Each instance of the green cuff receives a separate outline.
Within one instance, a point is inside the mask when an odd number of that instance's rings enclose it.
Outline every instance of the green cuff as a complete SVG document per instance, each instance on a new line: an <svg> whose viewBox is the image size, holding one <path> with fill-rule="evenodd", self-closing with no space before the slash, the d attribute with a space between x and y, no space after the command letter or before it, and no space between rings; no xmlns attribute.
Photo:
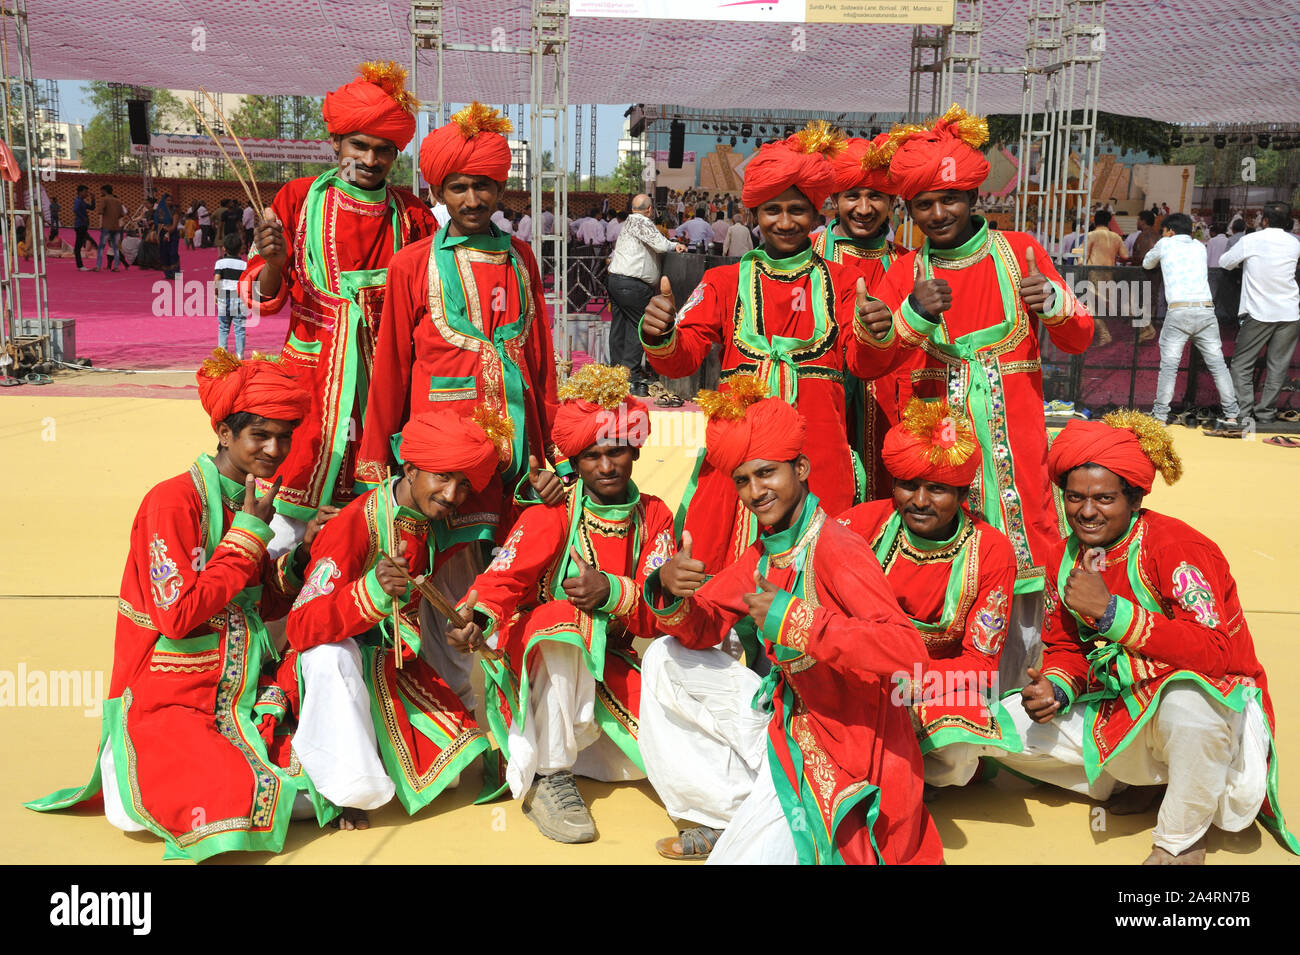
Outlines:
<svg viewBox="0 0 1300 955"><path fill-rule="evenodd" d="M679 611L685 598L675 597L672 603L662 610L658 605L666 597L666 592L660 584L658 568L652 573L648 576L643 587L643 596L652 613L659 617L670 617Z"/></svg>
<svg viewBox="0 0 1300 955"><path fill-rule="evenodd" d="M481 628L483 636L486 639L496 633L499 628L499 622L495 613L489 608L482 604L476 604L470 616L481 614L487 621L487 625ZM464 608L458 608L463 615Z"/></svg>
<svg viewBox="0 0 1300 955"><path fill-rule="evenodd" d="M1098 634L1103 638L1112 642L1123 643L1133 625L1135 614L1135 607L1132 601L1116 595L1116 612L1110 627L1105 631Z"/></svg>
<svg viewBox="0 0 1300 955"><path fill-rule="evenodd" d="M939 322L933 321L924 317L910 305L910 295L904 300L899 312L901 317L913 332L918 336L924 338L929 338L939 326Z"/></svg>
<svg viewBox="0 0 1300 955"><path fill-rule="evenodd" d="M609 584L609 594L607 598L597 609L606 613L612 612L619 604L623 596L623 586L620 578L607 572L601 572Z"/></svg>
<svg viewBox="0 0 1300 955"><path fill-rule="evenodd" d="M1055 686L1061 689L1067 698L1067 704L1058 712L1057 716L1065 715L1068 710L1074 703L1075 695L1072 689L1070 682L1059 677L1053 674L1044 674L1045 678Z"/></svg>
<svg viewBox="0 0 1300 955"><path fill-rule="evenodd" d="M258 537L264 545L268 545L274 535L269 525L261 519L245 511L240 511L235 514L231 527L253 534Z"/></svg>
<svg viewBox="0 0 1300 955"><path fill-rule="evenodd" d="M675 349L677 329L675 324L669 335L662 341L657 344L651 344L646 342L641 332L642 321L638 319L638 340L648 355L662 355L670 353Z"/></svg>
<svg viewBox="0 0 1300 955"><path fill-rule="evenodd" d="M393 597L386 592L380 584L377 577L377 566L368 571L362 580L369 597L374 604L385 616L392 613L393 605Z"/></svg>
<svg viewBox="0 0 1300 955"><path fill-rule="evenodd" d="M575 471L574 467L568 458L564 458L554 463L553 468L554 472L563 479L567 479L574 475Z"/></svg>
<svg viewBox="0 0 1300 955"><path fill-rule="evenodd" d="M1047 307L1043 312L1039 313L1042 318L1051 318L1059 316L1063 309L1065 301L1065 294L1064 290L1060 284L1054 281L1049 280L1048 283L1053 292L1051 300Z"/></svg>
<svg viewBox="0 0 1300 955"><path fill-rule="evenodd" d="M778 591L774 597L765 618L759 635L766 641L784 645L781 639L783 635L784 623L795 598L789 593L785 591Z"/></svg>

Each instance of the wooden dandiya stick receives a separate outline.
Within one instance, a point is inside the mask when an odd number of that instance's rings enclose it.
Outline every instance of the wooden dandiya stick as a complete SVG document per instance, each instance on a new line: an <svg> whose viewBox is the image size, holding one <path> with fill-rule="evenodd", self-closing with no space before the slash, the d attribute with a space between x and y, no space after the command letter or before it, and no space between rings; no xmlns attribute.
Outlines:
<svg viewBox="0 0 1300 955"><path fill-rule="evenodd" d="M254 207L260 208L260 202L255 199L249 186L242 176L238 167L204 117L192 99L187 99L186 101L200 121L214 143L220 151Z"/></svg>
<svg viewBox="0 0 1300 955"><path fill-rule="evenodd" d="M385 505L387 516L387 525L389 546L396 548L395 508L394 493L391 483L391 469L386 465L384 486L385 492ZM395 665L397 669L402 669L402 641L400 633L400 611L397 598L393 599L392 623L395 657ZM393 558L388 558L390 562L397 566ZM381 554L387 555L381 548Z"/></svg>
<svg viewBox="0 0 1300 955"><path fill-rule="evenodd" d="M200 92L207 100L234 142L244 162L249 181L251 186L253 205L257 210L259 219L264 219L266 211L260 200L260 189L256 180L253 167L242 147L242 142L231 124L215 101L205 88L200 87Z"/></svg>
<svg viewBox="0 0 1300 955"><path fill-rule="evenodd" d="M393 563L411 585L417 588L432 605L440 613L458 629L466 626L468 622L455 607L451 601L428 580L422 578L414 578L403 568L396 564L393 558L381 550L381 556ZM501 659L502 651L480 646L477 650L488 659L495 661Z"/></svg>

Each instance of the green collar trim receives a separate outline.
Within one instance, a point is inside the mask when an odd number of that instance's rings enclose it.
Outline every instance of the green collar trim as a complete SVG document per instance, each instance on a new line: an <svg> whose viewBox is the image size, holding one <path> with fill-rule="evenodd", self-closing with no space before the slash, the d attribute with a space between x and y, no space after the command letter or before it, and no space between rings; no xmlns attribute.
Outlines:
<svg viewBox="0 0 1300 955"><path fill-rule="evenodd" d="M771 557L777 557L790 551L798 544L818 510L820 503L816 495L810 492L805 497L800 515L784 530L777 532L764 532L759 535L765 553Z"/></svg>
<svg viewBox="0 0 1300 955"><path fill-rule="evenodd" d="M332 174L334 180L329 184L352 198L362 202L379 203L387 203L388 199L387 184L372 190L367 190L349 182L340 175L339 170L335 169Z"/></svg>
<svg viewBox="0 0 1300 955"><path fill-rule="evenodd" d="M975 254L988 242L989 234L988 222L983 217L972 215L972 222L978 223L976 230L972 237L960 246L945 249L935 248L927 237L923 245L923 255L944 259L955 259L964 258Z"/></svg>
<svg viewBox="0 0 1300 955"><path fill-rule="evenodd" d="M779 271L795 272L807 266L813 254L811 242L804 250L789 257L777 259L773 257L761 248L753 250L745 254L744 258L751 258L760 261L772 270Z"/></svg>
<svg viewBox="0 0 1300 955"><path fill-rule="evenodd" d="M493 224L489 222L489 234L478 233L460 236L452 236L449 231L450 221L438 231L436 240L438 249L448 249L461 245L481 251L502 252L509 250L511 246L510 236L503 233Z"/></svg>
<svg viewBox="0 0 1300 955"><path fill-rule="evenodd" d="M581 492L583 496L582 506L583 510L604 520L613 521L624 521L630 517L640 502L639 490L633 481L629 480L627 488L628 501L621 504L600 504L588 493L584 483Z"/></svg>
<svg viewBox="0 0 1300 955"><path fill-rule="evenodd" d="M945 539L941 540L933 540L921 537L911 532L901 514L899 514L901 529L910 547L923 551L937 551L949 546L965 532L969 519L964 509L959 507L957 520L954 533Z"/></svg>
<svg viewBox="0 0 1300 955"><path fill-rule="evenodd" d="M214 455L206 455L212 461L214 471L217 475L220 492L223 500L233 505L232 509L237 510L241 509L243 505L246 489L245 485L221 473L216 467Z"/></svg>

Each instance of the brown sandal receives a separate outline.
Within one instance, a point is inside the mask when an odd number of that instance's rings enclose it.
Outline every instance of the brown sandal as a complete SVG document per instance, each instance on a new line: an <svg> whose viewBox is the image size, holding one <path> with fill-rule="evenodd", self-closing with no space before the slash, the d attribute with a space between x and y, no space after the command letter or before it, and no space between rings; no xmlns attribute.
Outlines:
<svg viewBox="0 0 1300 955"><path fill-rule="evenodd" d="M705 826L698 826L681 830L677 836L658 840L655 847L658 853L665 858L678 861L702 861L707 859L721 836L723 831Z"/></svg>

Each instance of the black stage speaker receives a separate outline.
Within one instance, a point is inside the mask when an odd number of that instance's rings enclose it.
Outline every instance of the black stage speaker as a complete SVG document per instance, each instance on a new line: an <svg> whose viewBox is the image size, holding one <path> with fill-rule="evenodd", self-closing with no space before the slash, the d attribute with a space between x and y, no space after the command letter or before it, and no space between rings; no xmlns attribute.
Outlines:
<svg viewBox="0 0 1300 955"><path fill-rule="evenodd" d="M142 100L128 100L127 105L131 144L136 145L148 145L150 141L148 114L148 101Z"/></svg>
<svg viewBox="0 0 1300 955"><path fill-rule="evenodd" d="M682 169L683 161L685 126L682 121L674 120L670 126L670 137L668 167L675 169Z"/></svg>
<svg viewBox="0 0 1300 955"><path fill-rule="evenodd" d="M668 187L664 186L656 186L654 198L655 205L661 209L667 206L668 199Z"/></svg>

